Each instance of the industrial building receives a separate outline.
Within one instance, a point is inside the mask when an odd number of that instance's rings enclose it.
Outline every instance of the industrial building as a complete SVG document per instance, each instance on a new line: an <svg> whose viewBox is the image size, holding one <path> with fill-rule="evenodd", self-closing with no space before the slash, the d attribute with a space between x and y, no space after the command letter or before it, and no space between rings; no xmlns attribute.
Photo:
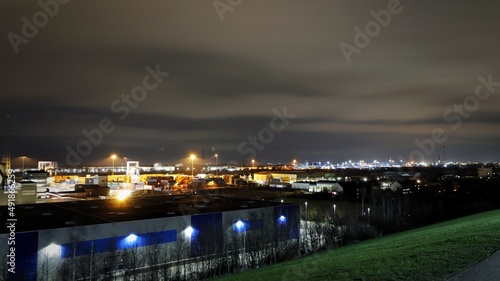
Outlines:
<svg viewBox="0 0 500 281"><path fill-rule="evenodd" d="M253 174L253 181L259 185L272 185L274 186L280 184L290 184L296 181L297 181L297 174L293 173L287 173L265 172L259 172ZM277 187L281 187L283 186L279 186Z"/></svg>
<svg viewBox="0 0 500 281"><path fill-rule="evenodd" d="M311 181L304 181L296 182L292 183L292 189L296 189L303 190L314 193L323 192L331 193L333 192L338 193L342 193L343 191L343 187L336 181L322 180L321 180L313 182Z"/></svg>
<svg viewBox="0 0 500 281"><path fill-rule="evenodd" d="M107 200L88 200L43 204L20 205L15 208L15 230L3 228L0 234L0 251L3 265L14 262L4 269L3 275L9 280L63 280L97 278L97 275L109 274L126 278L126 274L133 272L157 270L164 265L170 265L170 274L188 274L184 266L183 272L178 265L180 261L198 262L205 256L212 257L216 256L231 264L245 256L245 251L261 251L273 243L291 243L298 240L300 223L300 209L299 205L225 197L219 197L208 193L189 196L157 196ZM273 240L246 238L258 234ZM254 241L252 247L244 242L238 244L235 237L244 241ZM11 265L15 266L15 273L7 272ZM0 214L4 219L8 215L5 209ZM14 260L8 256L12 252L16 253ZM9 247L11 239L16 242Z"/></svg>

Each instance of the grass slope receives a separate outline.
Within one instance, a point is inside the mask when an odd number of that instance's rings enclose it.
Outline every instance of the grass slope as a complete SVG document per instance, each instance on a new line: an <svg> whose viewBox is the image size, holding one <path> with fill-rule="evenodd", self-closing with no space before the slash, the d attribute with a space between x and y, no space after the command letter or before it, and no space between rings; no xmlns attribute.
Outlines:
<svg viewBox="0 0 500 281"><path fill-rule="evenodd" d="M291 261L228 276L216 280L223 280L253 281L262 280L390 280L441 280L483 259L500 248L500 210L496 210L462 218L379 238L362 242Z"/></svg>

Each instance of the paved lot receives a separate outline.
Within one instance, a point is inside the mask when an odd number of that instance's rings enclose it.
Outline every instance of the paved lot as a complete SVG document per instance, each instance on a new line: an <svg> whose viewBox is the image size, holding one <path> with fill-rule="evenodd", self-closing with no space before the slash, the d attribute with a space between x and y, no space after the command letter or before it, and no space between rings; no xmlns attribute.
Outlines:
<svg viewBox="0 0 500 281"><path fill-rule="evenodd" d="M472 281L495 280L495 281L500 280L500 250L494 253L490 256L486 258L478 263L468 268L463 271L458 273L446 280L451 281Z"/></svg>

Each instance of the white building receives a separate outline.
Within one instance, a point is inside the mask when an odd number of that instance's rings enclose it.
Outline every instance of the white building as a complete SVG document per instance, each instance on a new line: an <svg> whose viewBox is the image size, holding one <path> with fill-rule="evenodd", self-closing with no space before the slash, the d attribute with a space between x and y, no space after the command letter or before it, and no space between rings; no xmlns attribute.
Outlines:
<svg viewBox="0 0 500 281"><path fill-rule="evenodd" d="M316 182L315 190L312 192L329 192L327 193L336 192L343 192L343 189L341 185L336 181L322 180L320 180Z"/></svg>
<svg viewBox="0 0 500 281"><path fill-rule="evenodd" d="M397 181L392 181L388 180L386 181L379 181L380 185L380 188L383 190L389 189L393 191L395 191L403 188L401 183Z"/></svg>
<svg viewBox="0 0 500 281"><path fill-rule="evenodd" d="M482 167L483 168L478 168L478 177L481 178L485 177L488 178L488 177L492 177L493 173L493 169L492 168L488 168Z"/></svg>
<svg viewBox="0 0 500 281"><path fill-rule="evenodd" d="M308 181L300 182L296 182L292 183L292 189L296 189L303 190L314 193L323 192L331 193L334 192L339 193L343 192L343 187L336 181L323 180L319 180L315 182L306 182Z"/></svg>

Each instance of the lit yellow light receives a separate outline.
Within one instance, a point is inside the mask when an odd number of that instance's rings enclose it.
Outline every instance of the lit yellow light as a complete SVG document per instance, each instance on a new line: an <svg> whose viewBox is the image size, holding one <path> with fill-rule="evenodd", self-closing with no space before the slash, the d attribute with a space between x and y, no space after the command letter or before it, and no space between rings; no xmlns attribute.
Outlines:
<svg viewBox="0 0 500 281"><path fill-rule="evenodd" d="M113 154L111 157L113 160L116 159L117 156Z"/></svg>
<svg viewBox="0 0 500 281"><path fill-rule="evenodd" d="M124 200L128 197L130 196L131 192L130 190L118 190L117 193L117 198L119 201L123 201Z"/></svg>
<svg viewBox="0 0 500 281"><path fill-rule="evenodd" d="M190 156L191 160L194 160L196 158L194 154L191 154Z"/></svg>

